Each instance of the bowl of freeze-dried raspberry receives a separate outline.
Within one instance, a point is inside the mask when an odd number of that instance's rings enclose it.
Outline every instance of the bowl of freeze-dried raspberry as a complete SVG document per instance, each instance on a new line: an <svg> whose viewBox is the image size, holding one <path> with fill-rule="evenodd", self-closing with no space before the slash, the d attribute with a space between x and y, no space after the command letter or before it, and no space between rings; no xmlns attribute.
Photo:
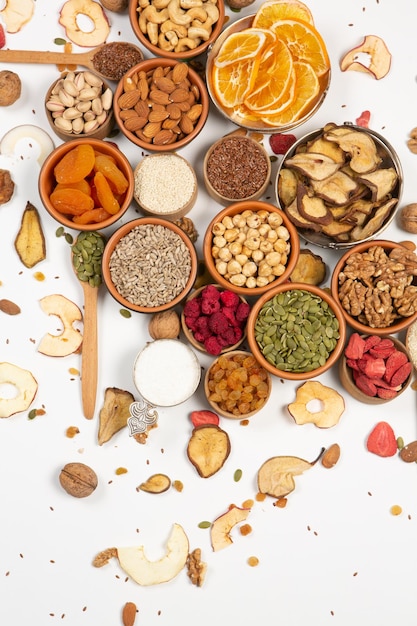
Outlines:
<svg viewBox="0 0 417 626"><path fill-rule="evenodd" d="M208 284L196 290L190 294L184 304L181 316L182 331L190 344L198 350L216 356L236 349L242 344L246 337L246 324L251 308L245 298L231 291L214 284Z"/></svg>
<svg viewBox="0 0 417 626"><path fill-rule="evenodd" d="M352 397L361 402L368 404L381 404L393 400L405 391L411 382L413 367L406 346L399 340L391 335L383 337L373 334L364 335L354 332L350 335L339 363L339 376L342 384Z"/></svg>

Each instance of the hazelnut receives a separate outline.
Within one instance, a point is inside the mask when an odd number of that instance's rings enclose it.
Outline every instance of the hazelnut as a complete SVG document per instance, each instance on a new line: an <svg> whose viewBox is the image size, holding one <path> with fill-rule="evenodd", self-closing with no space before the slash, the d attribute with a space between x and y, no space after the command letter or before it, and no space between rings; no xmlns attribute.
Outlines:
<svg viewBox="0 0 417 626"><path fill-rule="evenodd" d="M149 334L154 340L161 339L174 339L178 337L180 333L180 319L177 313L173 310L169 310L167 311L159 312L152 315L148 327Z"/></svg>
<svg viewBox="0 0 417 626"><path fill-rule="evenodd" d="M96 473L88 466L82 463L74 462L65 465L61 471L59 477L60 484L68 494L78 498L86 497L92 494L96 488L98 483L98 479Z"/></svg>
<svg viewBox="0 0 417 626"><path fill-rule="evenodd" d="M417 234L417 203L412 203L402 208L399 215L399 220L401 228L402 228L408 232L415 234Z"/></svg>
<svg viewBox="0 0 417 626"><path fill-rule="evenodd" d="M7 106L11 105L19 99L21 94L21 81L18 75L12 71L8 70L0 71L0 106Z"/></svg>
<svg viewBox="0 0 417 626"><path fill-rule="evenodd" d="M128 0L101 0L101 5L106 9L110 11L119 13L124 11L127 9L128 5Z"/></svg>

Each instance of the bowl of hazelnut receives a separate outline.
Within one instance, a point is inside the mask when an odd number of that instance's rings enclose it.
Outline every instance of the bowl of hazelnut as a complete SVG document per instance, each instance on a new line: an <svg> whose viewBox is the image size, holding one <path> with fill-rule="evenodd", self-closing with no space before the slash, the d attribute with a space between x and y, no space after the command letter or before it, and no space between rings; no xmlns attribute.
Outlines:
<svg viewBox="0 0 417 626"><path fill-rule="evenodd" d="M164 152L177 150L184 147L197 137L206 123L209 110L209 96L204 82L200 76L189 64L170 58L148 58L128 70L115 88L113 109L117 124L123 134L134 144L149 152Z"/></svg>
<svg viewBox="0 0 417 626"><path fill-rule="evenodd" d="M205 52L217 38L223 27L225 16L225 5L224 0L202 0L198 2L184 2L180 0L173 0L162 5L156 0L150 0L146 3L135 0L130 0L128 9L131 27L140 44L155 56L161 56L178 60L191 59Z"/></svg>
<svg viewBox="0 0 417 626"><path fill-rule="evenodd" d="M269 373L249 351L236 350L231 352L218 356L207 370L204 381L204 386L206 398L214 412L224 417L234 419L248 419L264 408L270 396L272 387L272 380Z"/></svg>
<svg viewBox="0 0 417 626"><path fill-rule="evenodd" d="M206 230L203 243L204 260L207 268L214 281L225 289L229 289L243 296L257 296L277 285L287 281L297 262L300 247L297 231L286 215L277 207L268 202L259 201L244 201L230 204L213 217Z"/></svg>
<svg viewBox="0 0 417 626"><path fill-rule="evenodd" d="M333 297L341 306L346 323L353 329L361 334L392 335L404 330L417 319L417 254L398 243L387 240L374 239L376 240L361 243L346 251L336 264L331 277L331 290Z"/></svg>

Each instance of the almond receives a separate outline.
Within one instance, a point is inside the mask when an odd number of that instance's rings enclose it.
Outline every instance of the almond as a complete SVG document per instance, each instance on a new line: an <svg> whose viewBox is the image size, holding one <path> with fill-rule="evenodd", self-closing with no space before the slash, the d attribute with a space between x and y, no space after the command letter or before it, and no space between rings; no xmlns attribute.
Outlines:
<svg viewBox="0 0 417 626"><path fill-rule="evenodd" d="M137 89L133 89L135 90L128 91L124 93L119 97L118 102L118 106L122 109L128 109L132 108L136 105L140 98L140 91Z"/></svg>
<svg viewBox="0 0 417 626"><path fill-rule="evenodd" d="M136 618L137 609L135 604L132 602L128 602L124 605L122 614L123 626L134 626L134 625Z"/></svg>
<svg viewBox="0 0 417 626"><path fill-rule="evenodd" d="M172 130L167 129L163 129L156 133L156 134L153 139L153 144L156 145L164 145L174 143L176 139L176 137Z"/></svg>
<svg viewBox="0 0 417 626"><path fill-rule="evenodd" d="M140 92L140 99L142 100L146 100L149 94L149 86L148 82L145 77L143 77L139 79L138 84L138 89Z"/></svg>
<svg viewBox="0 0 417 626"><path fill-rule="evenodd" d="M173 120L169 118L165 120L164 120L162 124L162 128L165 129L174 130L172 129L178 128L179 130L178 124L178 120Z"/></svg>
<svg viewBox="0 0 417 626"><path fill-rule="evenodd" d="M151 110L148 117L149 122L161 122L168 118L169 114L166 109L162 109L164 110Z"/></svg>
<svg viewBox="0 0 417 626"><path fill-rule="evenodd" d="M340 457L340 446L336 443L330 446L330 447L326 449L321 458L321 462L324 467L328 469L332 468L338 461Z"/></svg>
<svg viewBox="0 0 417 626"><path fill-rule="evenodd" d="M10 300L6 299L1 299L0 302L0 311L9 315L16 315L20 313L21 311L20 307L15 303Z"/></svg>
<svg viewBox="0 0 417 626"><path fill-rule="evenodd" d="M138 114L135 109L125 109L121 111L120 112L120 118L124 121L132 117L136 117L139 115Z"/></svg>
<svg viewBox="0 0 417 626"><path fill-rule="evenodd" d="M176 88L176 86L174 82L170 79L166 77L159 77L154 80L154 82L155 86L160 90L164 92L169 94L173 92Z"/></svg>
<svg viewBox="0 0 417 626"><path fill-rule="evenodd" d="M187 116L194 122L199 119L202 113L202 108L203 108L201 104L194 104L187 113Z"/></svg>
<svg viewBox="0 0 417 626"><path fill-rule="evenodd" d="M139 117L147 117L149 114L149 107L147 102L143 100L139 100L135 106L134 105L134 110L135 110Z"/></svg>
<svg viewBox="0 0 417 626"><path fill-rule="evenodd" d="M189 91L183 88L177 88L170 94L169 98L171 102L175 102L178 103L183 102L188 100L189 95Z"/></svg>
<svg viewBox="0 0 417 626"><path fill-rule="evenodd" d="M178 63L173 67L172 72L172 79L175 84L181 83L188 75L188 66L184 63Z"/></svg>
<svg viewBox="0 0 417 626"><path fill-rule="evenodd" d="M183 114L180 120L179 121L179 126L181 130L184 134L189 135L194 129L194 125L192 121L188 116L187 114Z"/></svg>
<svg viewBox="0 0 417 626"><path fill-rule="evenodd" d="M134 132L137 130L142 129L147 124L148 120L146 117L139 117L137 114L135 117L131 117L124 121L124 127L129 131Z"/></svg>
<svg viewBox="0 0 417 626"><path fill-rule="evenodd" d="M124 77L123 82L123 86L124 92L131 91L136 89L136 82L135 78L138 78L134 75L131 77Z"/></svg>
<svg viewBox="0 0 417 626"><path fill-rule="evenodd" d="M146 138L151 139L161 130L161 124L158 122L148 122L143 128L143 133Z"/></svg>
<svg viewBox="0 0 417 626"><path fill-rule="evenodd" d="M172 103L168 105L167 104L166 110L168 113L170 118L174 120L176 120L180 119L182 113L181 110L176 103Z"/></svg>
<svg viewBox="0 0 417 626"><path fill-rule="evenodd" d="M171 102L170 97L168 94L158 89L152 89L149 94L149 99L153 102L157 103L158 104L167 105Z"/></svg>

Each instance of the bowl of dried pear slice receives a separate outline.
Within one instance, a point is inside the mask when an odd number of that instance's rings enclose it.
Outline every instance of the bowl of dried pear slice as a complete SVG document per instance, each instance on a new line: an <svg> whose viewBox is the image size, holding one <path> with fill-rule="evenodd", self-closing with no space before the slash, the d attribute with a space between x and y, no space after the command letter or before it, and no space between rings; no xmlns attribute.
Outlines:
<svg viewBox="0 0 417 626"><path fill-rule="evenodd" d="M347 123L340 125L329 123L322 128L306 135L293 144L284 156L277 173L275 191L278 204L296 227L300 236L308 242L325 248L346 249L379 236L393 220L401 198L403 185L403 174L400 161L394 149L385 138L370 129Z"/></svg>

